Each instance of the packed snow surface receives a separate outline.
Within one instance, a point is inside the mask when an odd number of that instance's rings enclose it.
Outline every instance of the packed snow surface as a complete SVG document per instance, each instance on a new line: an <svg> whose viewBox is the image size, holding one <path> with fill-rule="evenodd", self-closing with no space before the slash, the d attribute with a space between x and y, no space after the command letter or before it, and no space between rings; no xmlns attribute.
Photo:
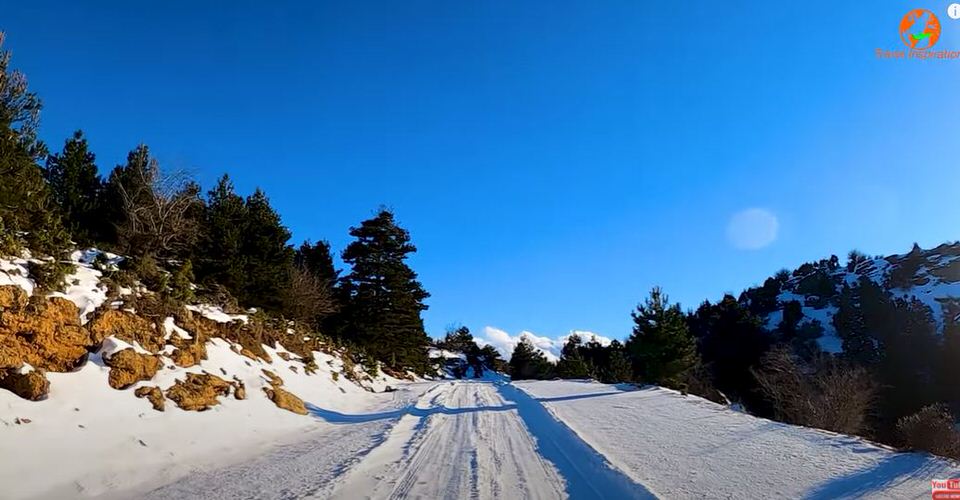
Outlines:
<svg viewBox="0 0 960 500"><path fill-rule="evenodd" d="M930 480L960 476L960 464L921 453L899 453L854 437L784 424L750 416L694 396L687 396L662 388L637 389L586 382L555 381L515 382L522 391L534 397L594 449L607 458L614 467L662 498L842 498L859 497L882 498L930 498Z"/></svg>
<svg viewBox="0 0 960 500"><path fill-rule="evenodd" d="M289 380L288 385L307 401L310 415L300 416L278 410L266 401L226 401L209 412L151 411L145 402L108 388L93 395L87 387L106 387L101 369L95 363L74 374L58 374L53 380L60 393L44 402L29 403L0 392L0 415L32 418L31 424L3 427L1 480L4 498L144 498L153 500L195 498L338 498L507 498L835 498L839 497L928 498L931 480L960 476L959 464L925 454L899 453L856 438L759 419L707 401L665 389L607 385L584 381L509 382L498 379L401 383L397 391L379 394L321 383L311 388Z"/></svg>

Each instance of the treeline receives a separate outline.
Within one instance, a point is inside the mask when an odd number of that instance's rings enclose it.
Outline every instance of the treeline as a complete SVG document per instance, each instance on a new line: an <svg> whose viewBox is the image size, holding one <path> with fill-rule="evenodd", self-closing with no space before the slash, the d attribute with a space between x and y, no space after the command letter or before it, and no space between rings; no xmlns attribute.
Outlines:
<svg viewBox="0 0 960 500"><path fill-rule="evenodd" d="M953 428L960 403L960 308L946 310L941 336L930 308L916 298L895 297L889 290L913 278L919 260L917 247L879 283L867 276L868 258L852 251L844 268L836 257L804 265L793 272L781 271L760 286L746 291L738 298L727 294L718 303L704 302L696 310L685 312L658 288L632 313L633 331L624 345L583 344L574 336L568 341L557 364L550 363L526 340L517 345L509 364L514 378L592 378L608 382L627 381L660 385L699 395L720 403L737 403L752 414L795 424L864 436L893 446L925 450L960 458L960 434ZM831 323L842 343L842 353L823 352L816 340L823 335L824 325L803 316L803 306L836 307ZM778 300L784 291L806 300Z"/></svg>
<svg viewBox="0 0 960 500"><path fill-rule="evenodd" d="M10 68L10 51L0 54L0 189L0 255L17 255L23 248L54 258L39 272L46 286L58 287L66 271L62 256L75 246L95 246L127 256L124 270L171 302L193 301L198 293L218 303L230 302L310 325L315 331L350 343L394 370L413 370L424 374L430 369L425 350L429 342L421 317L428 295L405 260L416 248L391 211L380 208L373 217L349 229L353 240L342 253L342 259L350 268L344 276L336 268L329 243L305 241L296 249L290 242L291 235L265 193L259 189L246 196L239 195L226 174L207 192L185 172L163 169L145 144L136 147L103 178L92 148L80 130L67 139L60 151L52 153L37 137L41 100L29 90L23 74Z"/></svg>
<svg viewBox="0 0 960 500"><path fill-rule="evenodd" d="M453 377L460 379L465 377L480 378L488 371L506 372L506 365L499 353L493 346L488 344L481 347L476 341L467 326L449 327L444 338L433 343L435 348L461 354L464 359L444 359L443 368L447 369Z"/></svg>

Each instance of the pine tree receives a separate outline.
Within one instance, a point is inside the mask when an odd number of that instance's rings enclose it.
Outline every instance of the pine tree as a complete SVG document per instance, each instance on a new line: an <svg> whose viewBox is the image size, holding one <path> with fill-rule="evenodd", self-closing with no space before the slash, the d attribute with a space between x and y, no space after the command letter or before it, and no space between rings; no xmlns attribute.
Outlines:
<svg viewBox="0 0 960 500"><path fill-rule="evenodd" d="M23 74L10 68L11 52L2 50L4 35L0 31L0 180L0 239L3 243L0 252L14 253L22 240L34 251L53 253L66 245L67 236L50 196L50 192L37 161L46 155L46 147L36 139L41 103L36 94L28 90L26 78Z"/></svg>
<svg viewBox="0 0 960 500"><path fill-rule="evenodd" d="M103 186L95 161L95 156L89 149L87 141L82 132L78 130L66 141L62 152L48 157L44 174L51 188L53 199L59 207L62 219L73 237L79 244L91 244L100 239L103 232L103 226L99 211L101 193Z"/></svg>
<svg viewBox="0 0 960 500"><path fill-rule="evenodd" d="M416 251L408 232L396 224L393 213L382 208L375 217L362 222L360 226L351 228L350 233L356 240L349 244L342 254L343 261L352 267L350 272L342 281L348 301L344 311L344 336L362 345L373 355L395 369L412 369L424 374L430 366L425 351L429 343L420 314L428 307L422 302L429 296L417 279L417 274L404 262L409 254Z"/></svg>
<svg viewBox="0 0 960 500"><path fill-rule="evenodd" d="M739 302L732 295L725 295L721 301L716 304L705 302L687 319L692 333L698 340L701 361L705 364L711 378L718 389L730 397L741 401L752 411L762 412L766 407L757 395L757 382L750 370L750 366L756 366L771 346L771 335L763 327L760 319L751 313L750 309Z"/></svg>
<svg viewBox="0 0 960 500"><path fill-rule="evenodd" d="M333 286L338 281L340 273L335 267L330 245L328 241L322 240L314 244L306 240L297 250L294 258L297 265L304 267L319 280L329 286Z"/></svg>
<svg viewBox="0 0 960 500"><path fill-rule="evenodd" d="M243 241L246 233L247 209L244 199L235 193L233 184L227 175L223 175L212 190L207 193L207 206L200 237L200 249L196 260L198 278L205 283L210 284L215 283L224 287L236 296L241 295L245 281L246 258L243 252Z"/></svg>
<svg viewBox="0 0 960 500"><path fill-rule="evenodd" d="M580 336L576 334L571 334L561 350L561 356L556 367L556 375L562 378L573 379L581 379L591 377L592 367L585 361L583 356L580 351L582 347L582 340Z"/></svg>
<svg viewBox="0 0 960 500"><path fill-rule="evenodd" d="M679 385L682 376L699 362L695 340L689 330L685 319L678 304L670 305L668 298L658 286L651 290L649 298L632 313L635 325L627 344L627 349L632 357L636 372L643 381L663 385Z"/></svg>
<svg viewBox="0 0 960 500"><path fill-rule="evenodd" d="M511 376L514 380L527 379L538 379L547 378L550 374L552 366L543 353L533 346L529 339L522 337L520 341L515 347L508 364Z"/></svg>
<svg viewBox="0 0 960 500"><path fill-rule="evenodd" d="M243 303L274 311L280 310L283 305L283 294L290 281L290 271L295 251L287 243L291 235L290 231L282 225L280 217L270 204L264 192L258 188L246 201L246 217L241 252L245 259L244 284L239 297Z"/></svg>
<svg viewBox="0 0 960 500"><path fill-rule="evenodd" d="M454 328L449 328L444 338L440 343L443 348L450 351L466 353L471 347L476 345L473 337L469 329L465 326L461 326Z"/></svg>
<svg viewBox="0 0 960 500"><path fill-rule="evenodd" d="M105 186L101 214L105 222L105 242L115 245L128 254L141 255L144 248L144 241L139 237L135 222L128 217L127 206L146 205L152 201L152 191L151 184L160 171L156 161L151 159L146 145L142 144L128 153L126 164L116 166L112 171Z"/></svg>
<svg viewBox="0 0 960 500"><path fill-rule="evenodd" d="M840 296L838 309L832 319L833 324L842 343L842 354L845 358L862 365L869 366L875 364L880 358L880 351L876 340L869 334L861 305L861 296L860 291L864 290L863 286L871 286L869 278L861 278L861 284L855 287L851 287L844 283Z"/></svg>
<svg viewBox="0 0 960 500"><path fill-rule="evenodd" d="M606 383L615 383L628 382L633 379L632 367L625 348L618 340L613 340L608 348L609 352L607 364L602 371L602 381Z"/></svg>

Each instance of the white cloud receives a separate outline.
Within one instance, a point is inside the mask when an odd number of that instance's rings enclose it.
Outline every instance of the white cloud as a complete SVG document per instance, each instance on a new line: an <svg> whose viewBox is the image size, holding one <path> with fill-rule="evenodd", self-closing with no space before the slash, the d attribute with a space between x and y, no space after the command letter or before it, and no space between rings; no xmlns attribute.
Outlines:
<svg viewBox="0 0 960 500"><path fill-rule="evenodd" d="M572 331L565 335L554 338L543 336L527 331L522 331L516 335L511 335L505 331L488 325L483 330L481 334L475 338L479 345L493 345L505 359L509 360L516 345L525 337L546 356L549 361L556 362L559 358L563 346L571 334L578 334L585 342L595 339L605 346L610 344L611 339L596 334L588 331Z"/></svg>
<svg viewBox="0 0 960 500"><path fill-rule="evenodd" d="M779 227L779 222L776 216L768 210L759 208L751 208L738 212L732 216L727 227L727 237L733 246L740 249L756 250L767 246L776 240Z"/></svg>

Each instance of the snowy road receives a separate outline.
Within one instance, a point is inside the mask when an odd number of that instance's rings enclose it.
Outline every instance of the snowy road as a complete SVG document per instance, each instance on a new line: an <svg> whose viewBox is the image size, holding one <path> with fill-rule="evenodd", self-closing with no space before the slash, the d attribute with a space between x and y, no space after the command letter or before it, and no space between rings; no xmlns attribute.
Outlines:
<svg viewBox="0 0 960 500"><path fill-rule="evenodd" d="M390 407L377 406L372 412L350 414L310 407L317 427L303 434L296 444L281 446L254 459L217 470L200 471L147 494L128 491L116 498L142 497L154 500L193 498L297 499L302 498L371 499L487 499L562 498L585 499L676 498L769 498L771 491L784 497L814 499L843 497L928 498L930 479L960 476L959 464L920 453L898 453L857 438L773 422L743 414L699 398L657 388L642 389L576 381L503 382L466 380L408 384L395 393Z"/></svg>
<svg viewBox="0 0 960 500"><path fill-rule="evenodd" d="M153 500L191 498L336 498L340 499L381 498L517 499L596 498L650 498L650 494L641 486L613 468L563 424L553 418L539 402L507 383L487 381L447 381L425 386L415 404L379 413L348 415L312 407L313 414L323 421L324 430L308 434L303 442L278 449L255 460L218 471L202 472L144 495Z"/></svg>

